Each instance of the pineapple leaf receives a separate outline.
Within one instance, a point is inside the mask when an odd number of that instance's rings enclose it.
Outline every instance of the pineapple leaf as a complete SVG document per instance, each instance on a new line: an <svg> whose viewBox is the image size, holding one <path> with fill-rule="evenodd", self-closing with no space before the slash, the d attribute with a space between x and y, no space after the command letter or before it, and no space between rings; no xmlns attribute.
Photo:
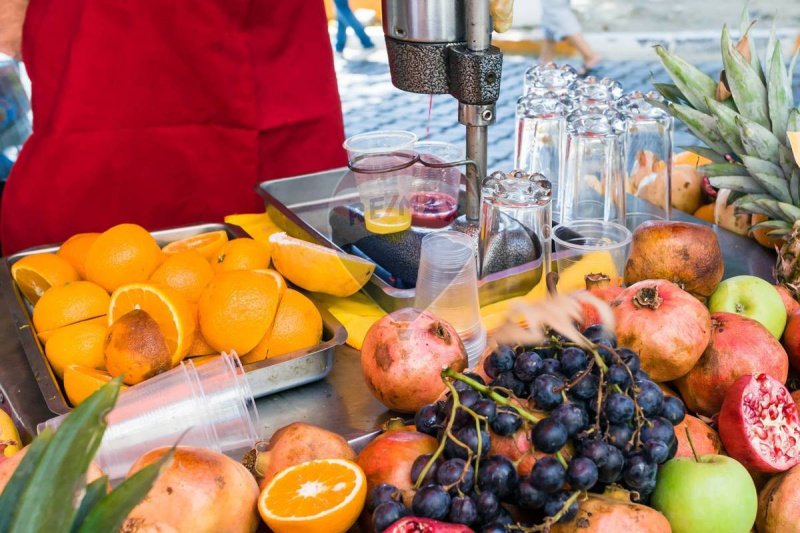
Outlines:
<svg viewBox="0 0 800 533"><path fill-rule="evenodd" d="M682 121L690 131L709 147L718 153L725 154L732 152L731 147L727 144L718 131L716 122L714 118L706 114L684 105L678 104L669 104L669 112L676 118Z"/></svg>
<svg viewBox="0 0 800 533"><path fill-rule="evenodd" d="M726 161L724 156L706 147L698 146L680 146L679 148L684 151L687 151L710 160L717 163L721 163Z"/></svg>
<svg viewBox="0 0 800 533"><path fill-rule="evenodd" d="M792 150L780 143L779 148L779 156L778 161L780 165L783 170L785 175L790 176L793 171L798 168Z"/></svg>
<svg viewBox="0 0 800 533"><path fill-rule="evenodd" d="M796 209L799 215L800 213L800 209L794 207L789 204L784 203L774 200L759 199L754 201L757 206L762 207L770 211L772 214L771 218L776 219L781 219L791 223L797 220L797 216L793 216L790 212L792 208Z"/></svg>
<svg viewBox="0 0 800 533"><path fill-rule="evenodd" d="M757 173L772 174L785 179L785 176L782 169L778 166L768 161L749 156L743 156L742 160L746 169L750 174Z"/></svg>
<svg viewBox="0 0 800 533"><path fill-rule="evenodd" d="M725 162L727 163L715 163L704 165L699 169L709 177L724 176L749 176L750 174L748 170L745 166L738 164Z"/></svg>
<svg viewBox="0 0 800 533"><path fill-rule="evenodd" d="M707 105L711 114L715 119L718 126L719 133L730 147L738 154L743 154L745 151L739 136L739 130L735 119L740 116L737 112L711 98L706 98Z"/></svg>
<svg viewBox="0 0 800 533"><path fill-rule="evenodd" d="M756 173L752 173L752 178L761 185L762 188L775 199L781 202L791 203L792 201L788 183L785 179L772 174Z"/></svg>
<svg viewBox="0 0 800 533"><path fill-rule="evenodd" d="M767 232L767 236L769 237L776 238L783 237L788 234L791 230L787 230L782 228L778 229Z"/></svg>
<svg viewBox="0 0 800 533"><path fill-rule="evenodd" d="M24 491L29 485L30 477L39 465L52 440L53 432L48 428L43 431L31 444L24 457L15 470L0 497L0 531L5 532L10 531L17 507L22 497Z"/></svg>
<svg viewBox="0 0 800 533"><path fill-rule="evenodd" d="M792 196L792 203L796 205L800 204L800 169L795 168L793 171L790 178L789 186L790 192Z"/></svg>
<svg viewBox="0 0 800 533"><path fill-rule="evenodd" d="M655 50L669 76L687 101L696 109L704 113L709 112L705 100L705 96L714 99L716 93L717 83L709 76L677 55L672 54L661 45L656 45Z"/></svg>
<svg viewBox="0 0 800 533"><path fill-rule="evenodd" d="M750 227L749 232L751 233L759 229L780 230L790 231L792 226L791 224L785 221L781 220L768 220L757 223Z"/></svg>
<svg viewBox="0 0 800 533"><path fill-rule="evenodd" d="M88 514L103 497L107 495L108 481L108 476L102 476L86 486L86 493L82 499L71 528L71 533L77 533L80 526Z"/></svg>
<svg viewBox="0 0 800 533"><path fill-rule="evenodd" d="M757 21L750 20L748 6L745 4L740 17L740 39L747 39L749 53L750 59L749 63L754 72L758 74L763 81L765 81L765 73L760 62L754 38L749 38L749 32L756 23Z"/></svg>
<svg viewBox="0 0 800 533"><path fill-rule="evenodd" d="M174 446L155 462L143 468L128 478L111 492L103 497L90 511L77 533L91 533L101 531L118 531L129 514L151 489L153 484L173 456L175 448Z"/></svg>
<svg viewBox="0 0 800 533"><path fill-rule="evenodd" d="M780 209L786 216L787 221L793 223L798 220L800 220L800 207L787 203L782 202L778 204Z"/></svg>
<svg viewBox="0 0 800 533"><path fill-rule="evenodd" d="M775 46L777 42L776 31L776 19L773 19L772 26L771 26L766 48L765 59L769 65L770 59L773 55Z"/></svg>
<svg viewBox="0 0 800 533"><path fill-rule="evenodd" d="M787 125L787 131L800 131L800 108L790 109ZM788 139L787 142L788 145Z"/></svg>
<svg viewBox="0 0 800 533"><path fill-rule="evenodd" d="M772 129L773 134L780 140L786 138L787 125L789 116L789 112L793 106L793 98L791 85L787 78L787 74L782 55L781 44L777 42L772 56L769 60L768 94L769 112Z"/></svg>
<svg viewBox="0 0 800 533"><path fill-rule="evenodd" d="M106 427L105 416L115 404L121 383L121 378L115 378L84 401L66 417L56 432L57 438L54 439L30 477L27 485L20 497L12 527L15 533L39 533L43 531L58 531L65 525L73 522L76 511L76 496L85 489L85 474L99 446ZM49 512L41 512L45 507Z"/></svg>
<svg viewBox="0 0 800 533"><path fill-rule="evenodd" d="M728 28L724 25L722 36L722 51L723 61L729 88L740 114L764 127L769 127L769 118L766 87L758 74L754 71L746 60L732 45Z"/></svg>
<svg viewBox="0 0 800 533"><path fill-rule="evenodd" d="M770 209L766 207L759 205L754 202L742 202L737 205L737 212L744 212L752 214L761 214L773 219L776 218L783 218L782 214L778 215Z"/></svg>
<svg viewBox="0 0 800 533"><path fill-rule="evenodd" d="M728 189L744 193L763 193L767 190L756 180L750 176L717 176L715 177L709 177L710 184L716 188L721 189Z"/></svg>
<svg viewBox="0 0 800 533"><path fill-rule="evenodd" d="M746 155L757 157L764 160L777 160L780 154L779 147L781 144L771 131L757 123L748 119L743 116L739 116L736 120Z"/></svg>
<svg viewBox="0 0 800 533"><path fill-rule="evenodd" d="M768 194L754 193L746 194L737 199L732 203L737 207L745 203L751 203L756 200L765 199L770 200L772 199Z"/></svg>
<svg viewBox="0 0 800 533"><path fill-rule="evenodd" d="M688 102L675 84L653 82L653 85L657 92L667 100L674 103L684 104Z"/></svg>
<svg viewBox="0 0 800 533"><path fill-rule="evenodd" d="M757 207L752 211L744 206L749 204L742 204L741 208L750 212L763 214L772 219L792 221L787 219L784 213L778 206L779 202L771 198L769 199L758 199L753 201L752 204Z"/></svg>
<svg viewBox="0 0 800 533"><path fill-rule="evenodd" d="M791 58L789 62L788 67L787 79L791 85L794 75L794 71L798 57L800 54L800 46L794 53Z"/></svg>

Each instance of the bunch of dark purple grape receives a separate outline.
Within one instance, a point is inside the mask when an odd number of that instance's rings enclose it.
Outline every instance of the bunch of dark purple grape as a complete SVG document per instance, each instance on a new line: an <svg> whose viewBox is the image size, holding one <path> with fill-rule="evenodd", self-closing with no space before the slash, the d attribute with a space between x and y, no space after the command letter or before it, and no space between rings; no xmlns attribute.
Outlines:
<svg viewBox="0 0 800 533"><path fill-rule="evenodd" d="M490 379L489 384L476 374L442 371L450 392L445 400L425 406L415 415L416 430L438 437L440 446L436 453L419 457L411 473L417 489L411 509L413 515L467 525L482 532L509 531L541 531L558 521L568 521L577 514L579 496L585 491L600 492L609 484L623 485L645 503L655 488L658 465L673 457L678 449L674 428L685 417L685 408L680 399L666 395L641 369L637 354L626 348L617 348L615 335L595 325L582 332L594 347L587 350L554 334L546 347L500 346L484 360L484 372ZM529 477L519 477L515 463L502 455L489 455L492 435L509 436L521 431L527 432L535 451L549 454L537 460ZM380 494L372 494L376 531L391 524L388 520L406 509L396 502L383 506ZM515 505L532 518L528 523L515 523L503 504Z"/></svg>

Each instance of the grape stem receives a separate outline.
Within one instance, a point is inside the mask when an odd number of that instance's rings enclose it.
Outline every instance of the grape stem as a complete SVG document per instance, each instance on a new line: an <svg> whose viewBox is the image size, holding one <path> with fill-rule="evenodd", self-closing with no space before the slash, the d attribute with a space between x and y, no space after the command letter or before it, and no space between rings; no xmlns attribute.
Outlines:
<svg viewBox="0 0 800 533"><path fill-rule="evenodd" d="M689 445L695 462L699 462L699 457L696 451L691 434L687 425L685 428L685 430Z"/></svg>
<svg viewBox="0 0 800 533"><path fill-rule="evenodd" d="M513 408L521 417L535 424L541 419L522 407L514 403L508 398L498 393L490 387L482 384L467 376L448 367L442 370L441 375L446 384L450 386L447 378L460 381L468 385L473 389L486 395L491 398L494 402L500 405Z"/></svg>
<svg viewBox="0 0 800 533"><path fill-rule="evenodd" d="M506 527L508 531L516 531L524 533L545 533L549 532L551 527L559 521L568 511L572 504L576 502L581 494L580 490L572 493L558 512L554 515L545 519L544 523L530 527L526 527L519 524L514 524Z"/></svg>
<svg viewBox="0 0 800 533"><path fill-rule="evenodd" d="M558 460L566 470L568 468L568 464L567 462L561 453L561 451L557 451L555 455Z"/></svg>
<svg viewBox="0 0 800 533"><path fill-rule="evenodd" d="M457 392L454 387L447 380L445 383L451 391L451 397L453 402L450 415L448 418L448 422L445 428L445 436L440 441L438 447L425 466L414 484L414 490L418 490L422 482L426 477L431 468L442 454L444 450L447 441L447 437L451 434L458 408L459 408L460 404Z"/></svg>

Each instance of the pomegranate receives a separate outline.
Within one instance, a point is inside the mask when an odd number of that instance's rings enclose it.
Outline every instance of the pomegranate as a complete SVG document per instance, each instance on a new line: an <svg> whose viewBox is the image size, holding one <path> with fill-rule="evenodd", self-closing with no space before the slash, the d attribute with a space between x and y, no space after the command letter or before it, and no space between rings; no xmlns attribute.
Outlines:
<svg viewBox="0 0 800 533"><path fill-rule="evenodd" d="M759 533L800 533L800 466L796 466L785 473L772 477L759 492L758 510L756 520L756 528Z"/></svg>
<svg viewBox="0 0 800 533"><path fill-rule="evenodd" d="M781 297L784 304L786 310L787 316L791 315L794 311L800 310L800 303L795 298L792 293L785 285L777 284L775 287Z"/></svg>
<svg viewBox="0 0 800 533"><path fill-rule="evenodd" d="M404 517L394 523L384 530L384 533L471 533L474 531L465 525L446 523L431 519L415 517Z"/></svg>
<svg viewBox="0 0 800 533"><path fill-rule="evenodd" d="M742 376L731 386L726 395L718 419L720 436L729 455L736 459L749 469L761 472L782 472L800 463L800 414L789 392L783 384L767 374L761 373L756 375Z"/></svg>
<svg viewBox="0 0 800 533"><path fill-rule="evenodd" d="M221 453L206 449L186 446L176 448L172 460L156 480L147 495L129 514L123 531L137 531L130 528L138 522L152 522L172 527L177 531L190 531L194 533L254 533L258 525L257 501L259 494L258 486L254 478L242 465ZM155 461L168 451L170 447L161 447L146 453L136 461L129 471L128 477Z"/></svg>
<svg viewBox="0 0 800 533"><path fill-rule="evenodd" d="M611 304L617 322L616 331L619 345L630 348L639 353L643 369L654 381L661 382L674 380L688 373L701 356L709 341L711 334L711 320L709 312L699 301L673 283L665 280L648 280L638 282L624 290Z"/></svg>
<svg viewBox="0 0 800 533"><path fill-rule="evenodd" d="M796 370L800 370L800 309L789 314L787 321L781 340L788 356L790 365Z"/></svg>
<svg viewBox="0 0 800 533"><path fill-rule="evenodd" d="M719 411L728 388L741 376L751 374L766 373L783 383L788 377L789 364L786 352L774 336L757 321L734 313L718 312L711 315L712 329L710 341L698 362L688 373L677 380L676 384L688 408L692 411L707 416L711 416Z"/></svg>
<svg viewBox="0 0 800 533"><path fill-rule="evenodd" d="M361 365L367 386L376 398L389 408L401 412L412 413L428 403L433 403L446 388L440 376L441 369L448 367L460 372L467 367L467 357L463 344L455 330L451 325L428 312L411 308L406 308L394 312L377 321L368 331L361 350Z"/></svg>
<svg viewBox="0 0 800 533"><path fill-rule="evenodd" d="M2 494L3 490L26 453L28 448L24 447L18 452L11 456L0 459L0 494ZM87 484L105 475L100 468L93 462L89 466L86 478Z"/></svg>
<svg viewBox="0 0 800 533"><path fill-rule="evenodd" d="M800 410L800 390L796 390L791 393L791 396L793 400L798 407L799 412Z"/></svg>
<svg viewBox="0 0 800 533"><path fill-rule="evenodd" d="M612 486L607 488L603 495L591 494L584 500L580 501L578 513L573 519L565 523L557 523L550 529L551 533L571 533L575 532L586 533L622 532L635 533L671 533L671 526L666 517L654 509L645 505L632 503L629 492Z"/></svg>
<svg viewBox="0 0 800 533"><path fill-rule="evenodd" d="M694 448L699 456L707 455L711 454L715 455L724 453L722 442L717 432L710 426L701 420L691 415L686 415L683 421L674 428L678 444L676 457L693 457L693 453L689 444L689 440L686 433L688 428Z"/></svg>
<svg viewBox="0 0 800 533"><path fill-rule="evenodd" d="M652 279L664 279L675 283L694 296L702 300L708 298L722 279L724 269L723 258L716 235L712 229L704 225L682 222L660 221L652 220L642 224L634 231L630 254L624 270L624 282L629 285L640 281Z"/></svg>
<svg viewBox="0 0 800 533"><path fill-rule="evenodd" d="M300 422L295 422L278 430L274 433L264 449L257 451L255 462L256 473L261 477L260 484L262 490L276 474L289 467L312 460L338 458L350 460L355 460L356 454L344 438L339 435L318 427Z"/></svg>
<svg viewBox="0 0 800 533"><path fill-rule="evenodd" d="M585 276L586 288L592 295L609 304L623 291L622 287L615 285L611 285L609 277L606 274L599 273L595 274L589 274ZM581 330L591 325L602 323L601 315L598 309L590 302L583 300L578 300L581 306L583 318L582 317Z"/></svg>
<svg viewBox="0 0 800 533"><path fill-rule="evenodd" d="M404 499L410 504L413 493L413 484L411 480L411 468L414 462L420 455L432 453L436 450L438 443L436 439L432 437L401 425L397 430L390 423L390 428L381 434L363 448L359 454L356 461L366 475L369 494L376 485L383 483L389 483L404 492Z"/></svg>

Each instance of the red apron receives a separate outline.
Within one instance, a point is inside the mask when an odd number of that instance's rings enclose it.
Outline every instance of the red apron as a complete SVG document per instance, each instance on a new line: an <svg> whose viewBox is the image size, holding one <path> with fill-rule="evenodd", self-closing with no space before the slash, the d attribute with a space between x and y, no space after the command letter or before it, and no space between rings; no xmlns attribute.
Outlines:
<svg viewBox="0 0 800 533"><path fill-rule="evenodd" d="M264 209L254 187L261 181L328 169L345 164L342 117L323 2L314 0L31 0L25 20L23 54L31 80L35 131L22 150L3 193L1 219L3 253L8 254L28 246L61 241L78 232L101 231L119 222L136 222L149 229L221 220L223 215Z"/></svg>

